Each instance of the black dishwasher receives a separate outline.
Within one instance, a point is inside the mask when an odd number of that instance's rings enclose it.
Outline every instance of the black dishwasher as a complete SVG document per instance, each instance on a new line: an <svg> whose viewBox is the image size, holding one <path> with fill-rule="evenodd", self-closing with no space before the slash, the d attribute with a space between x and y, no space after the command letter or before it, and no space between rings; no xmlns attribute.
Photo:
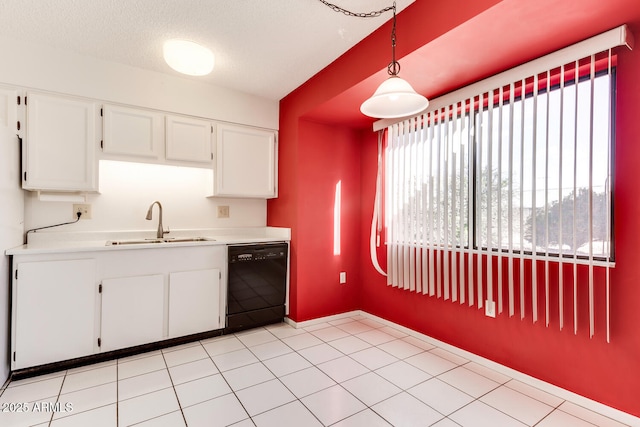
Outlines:
<svg viewBox="0 0 640 427"><path fill-rule="evenodd" d="M264 325L283 321L285 314L285 306L287 271L288 243L277 243L273 244L259 244L228 246L228 274L226 332L233 332Z"/></svg>

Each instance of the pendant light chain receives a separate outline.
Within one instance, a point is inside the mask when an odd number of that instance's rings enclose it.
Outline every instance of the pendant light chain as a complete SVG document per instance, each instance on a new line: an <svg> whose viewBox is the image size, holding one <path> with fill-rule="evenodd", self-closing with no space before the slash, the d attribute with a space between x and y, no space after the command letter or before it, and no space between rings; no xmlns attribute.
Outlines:
<svg viewBox="0 0 640 427"><path fill-rule="evenodd" d="M352 12L325 0L318 0L322 3L336 12L342 13L348 16L353 17L365 18L378 17L384 13L389 11L393 11L393 23L391 36L392 48L392 61L387 68L388 74L392 76L397 76L400 71L400 65L398 61L396 61L395 51L396 43L396 2L394 1L392 6L387 7L377 11L373 11L366 13L362 13Z"/></svg>
<svg viewBox="0 0 640 427"><path fill-rule="evenodd" d="M390 6L377 11L373 11L366 13L360 13L352 12L334 4L330 3L325 0L318 0L322 3L336 12L339 12L351 17L368 18L381 16L385 12L393 10L395 15L396 4L394 0L393 6Z"/></svg>
<svg viewBox="0 0 640 427"><path fill-rule="evenodd" d="M361 104L360 111L367 116L377 118L393 118L408 117L425 110L429 103L427 98L417 93L408 82L399 77L400 65L396 58L396 1L390 6L377 11L365 13L355 13L334 4L326 0L317 0L334 11L352 17L366 18L377 17L388 11L393 11L391 39L392 49L392 60L387 67L387 71L390 77L378 87L372 96Z"/></svg>
<svg viewBox="0 0 640 427"><path fill-rule="evenodd" d="M396 5L395 0L392 7L393 13L393 24L391 36L392 48L392 61L389 65L387 70L389 75L394 76L398 75L400 71L400 65L398 61L396 61L395 49L396 47Z"/></svg>

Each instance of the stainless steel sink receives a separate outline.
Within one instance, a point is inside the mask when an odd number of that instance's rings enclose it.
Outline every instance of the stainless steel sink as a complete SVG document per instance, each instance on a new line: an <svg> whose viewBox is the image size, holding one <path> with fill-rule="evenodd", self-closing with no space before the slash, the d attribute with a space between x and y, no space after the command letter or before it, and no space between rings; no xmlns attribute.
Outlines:
<svg viewBox="0 0 640 427"><path fill-rule="evenodd" d="M144 239L117 240L115 240L106 242L106 246L117 245L132 245L143 244L166 243L184 243L193 242L212 241L216 240L204 237L186 237L182 238Z"/></svg>

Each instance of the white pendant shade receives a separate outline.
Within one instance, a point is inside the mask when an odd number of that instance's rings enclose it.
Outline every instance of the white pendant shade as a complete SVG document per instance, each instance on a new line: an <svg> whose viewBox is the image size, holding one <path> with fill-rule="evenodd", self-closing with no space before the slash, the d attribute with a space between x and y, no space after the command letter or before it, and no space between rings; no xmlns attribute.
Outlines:
<svg viewBox="0 0 640 427"><path fill-rule="evenodd" d="M196 43L185 40L173 39L165 42L163 48L164 59L171 68L181 73L194 76L201 76L209 74L213 70L214 64L214 55L209 49Z"/></svg>
<svg viewBox="0 0 640 427"><path fill-rule="evenodd" d="M370 117L379 118L396 118L410 116L414 115L423 111L428 107L429 102L427 98L417 93L408 82L394 75L382 83L370 98L363 102L360 109L363 114Z"/></svg>

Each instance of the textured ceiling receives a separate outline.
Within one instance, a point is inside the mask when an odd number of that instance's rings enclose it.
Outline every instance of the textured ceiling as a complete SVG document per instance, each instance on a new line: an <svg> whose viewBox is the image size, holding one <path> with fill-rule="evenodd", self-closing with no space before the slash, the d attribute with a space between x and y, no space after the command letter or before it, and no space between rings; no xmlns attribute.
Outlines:
<svg viewBox="0 0 640 427"><path fill-rule="evenodd" d="M168 38L183 38L198 42L210 48L216 56L216 66L209 76L193 78L219 86L231 88L275 100L282 98L391 18L390 11L377 18L357 18L334 12L317 0L0 0L0 37L12 38L72 51L84 55L168 74L178 74L165 64L162 58L162 44ZM392 5L392 0L333 0L333 3L355 12L368 12ZM415 0L397 0L397 11L401 10Z"/></svg>

